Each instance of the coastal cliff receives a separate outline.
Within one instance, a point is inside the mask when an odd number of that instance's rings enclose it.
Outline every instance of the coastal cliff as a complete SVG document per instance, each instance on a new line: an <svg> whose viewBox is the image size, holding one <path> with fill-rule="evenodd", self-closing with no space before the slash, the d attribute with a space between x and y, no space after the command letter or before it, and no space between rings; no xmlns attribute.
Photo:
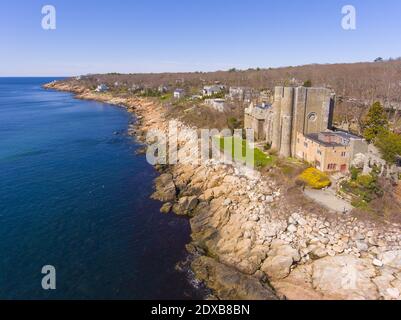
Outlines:
<svg viewBox="0 0 401 320"><path fill-rule="evenodd" d="M155 181L156 190L153 197L165 203L161 211L189 216L192 230L192 242L186 247L193 257L191 265L196 277L210 288L218 299L400 299L401 285L401 241L400 226L396 224L379 224L369 221L363 221L352 216L326 214L324 210L316 212L298 202L291 202L278 182L255 171L249 171L239 165L228 165L212 159L195 165L183 164L156 167L162 173ZM123 106L136 115L139 122L129 130L139 141L145 142L145 133L152 129L167 131L167 121L164 106L146 98L116 96L111 93L97 93L67 81L49 83L45 88L76 93L76 98L92 100ZM186 128L186 124L178 123L180 128Z"/></svg>

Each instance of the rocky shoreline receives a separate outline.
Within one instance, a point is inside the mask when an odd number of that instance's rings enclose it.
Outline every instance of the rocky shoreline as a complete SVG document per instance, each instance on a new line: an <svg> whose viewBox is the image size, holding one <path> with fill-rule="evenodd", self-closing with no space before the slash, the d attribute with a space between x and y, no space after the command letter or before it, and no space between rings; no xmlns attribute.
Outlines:
<svg viewBox="0 0 401 320"><path fill-rule="evenodd" d="M311 212L300 204L290 202L277 182L256 172L251 172L238 165L229 165L216 161L210 160L197 165L183 164L157 167L161 174L155 181L156 189L153 198L164 202L161 212L189 216L192 232L192 242L186 247L194 257L191 265L196 277L207 285L217 299L342 299L401 299L401 241L400 226L396 224L379 225L371 221L363 221L354 217L322 212ZM137 116L138 122L129 131L141 142L145 142L145 135L148 130L155 129L167 131L167 124L164 107L147 99L135 97L125 98L116 97L109 93L98 93L67 82L55 82L45 86L45 88L76 93L76 98L94 100L125 107ZM183 129L186 124L179 123Z"/></svg>

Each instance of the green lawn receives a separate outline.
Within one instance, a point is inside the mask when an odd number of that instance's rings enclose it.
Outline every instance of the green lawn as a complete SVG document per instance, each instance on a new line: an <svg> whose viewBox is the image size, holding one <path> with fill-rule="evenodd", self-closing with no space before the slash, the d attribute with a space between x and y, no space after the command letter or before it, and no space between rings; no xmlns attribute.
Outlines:
<svg viewBox="0 0 401 320"><path fill-rule="evenodd" d="M234 160L242 162L246 162L251 165L261 168L273 163L273 157L267 155L257 148L251 149L246 141L238 137L216 137L216 141L220 149L226 153L230 153ZM252 157L253 152L253 160L252 158L247 162L247 156ZM237 153L235 152L237 149Z"/></svg>

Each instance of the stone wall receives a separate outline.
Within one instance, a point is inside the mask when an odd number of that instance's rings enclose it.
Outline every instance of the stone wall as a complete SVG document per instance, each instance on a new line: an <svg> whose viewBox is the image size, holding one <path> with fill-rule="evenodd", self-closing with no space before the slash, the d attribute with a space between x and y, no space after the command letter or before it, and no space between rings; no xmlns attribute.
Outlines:
<svg viewBox="0 0 401 320"><path fill-rule="evenodd" d="M317 133L331 128L332 124L332 116L334 105L334 97L330 90L324 88L286 87L276 87L275 90L272 114L272 128L268 127L267 134L267 141L272 144L272 148L278 150L280 155L286 157L295 156L295 149L297 134L299 132L305 135L311 133Z"/></svg>

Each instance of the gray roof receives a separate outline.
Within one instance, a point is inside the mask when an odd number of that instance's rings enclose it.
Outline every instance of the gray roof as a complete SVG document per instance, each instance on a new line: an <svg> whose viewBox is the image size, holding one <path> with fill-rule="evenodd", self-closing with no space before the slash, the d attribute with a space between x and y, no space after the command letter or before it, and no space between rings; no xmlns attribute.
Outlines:
<svg viewBox="0 0 401 320"><path fill-rule="evenodd" d="M319 133L310 133L312 134L307 134L306 137L311 140L317 143L326 147L336 147L345 146L343 145L338 143L332 142L326 142L319 139Z"/></svg>
<svg viewBox="0 0 401 320"><path fill-rule="evenodd" d="M344 138L349 139L364 139L361 137L348 132L339 130L340 131L334 131L333 133Z"/></svg>

